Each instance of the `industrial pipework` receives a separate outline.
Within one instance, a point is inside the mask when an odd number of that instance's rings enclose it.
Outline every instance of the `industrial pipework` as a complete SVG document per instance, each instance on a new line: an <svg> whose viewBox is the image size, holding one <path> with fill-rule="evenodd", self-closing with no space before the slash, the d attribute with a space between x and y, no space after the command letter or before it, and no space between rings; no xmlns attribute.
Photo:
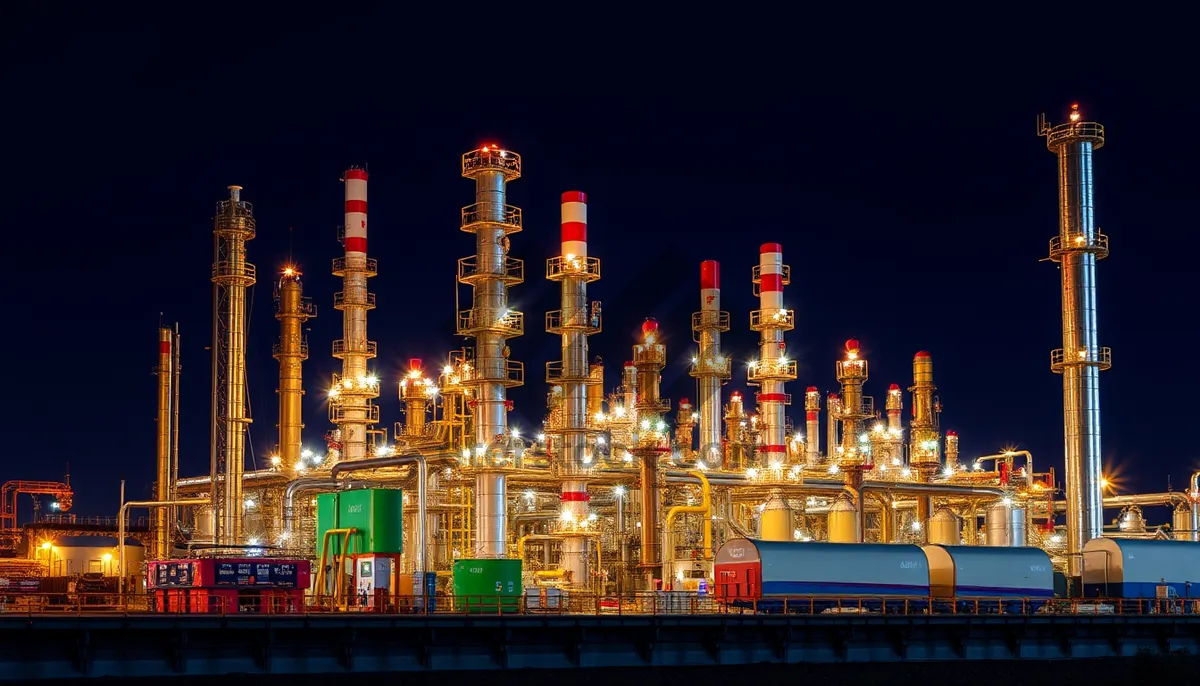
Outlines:
<svg viewBox="0 0 1200 686"><path fill-rule="evenodd" d="M171 492L172 461L173 391L175 371L174 366L174 329L160 326L159 333L158 364L155 368L157 379L156 446L156 465L155 498L159 500L168 500ZM171 519L167 510L156 510L153 517L155 537L154 553L159 560L170 555L172 540Z"/></svg>
<svg viewBox="0 0 1200 686"><path fill-rule="evenodd" d="M1082 121L1078 106L1073 104L1068 123L1050 126L1043 115L1038 118L1038 134L1046 137L1047 146L1058 158L1059 198L1059 235L1050 240L1050 259L1060 265L1063 347L1051 352L1051 369L1063 376L1064 402L1064 428L1067 516L1067 551L1069 573L1073 578L1081 574L1081 551L1086 542L1102 535L1101 438L1099 392L1099 372L1111 368L1111 349L1098 346L1095 277L1096 261L1109 255L1109 238L1094 226L1093 153L1105 144L1104 126L1094 122Z"/></svg>
<svg viewBox="0 0 1200 686"><path fill-rule="evenodd" d="M344 256L333 259L332 274L343 278L343 290L334 294L334 308L343 312L343 338L333 341L332 356L342 361L342 373L334 374L329 394L329 421L336 426L336 448L330 450L330 461L365 459L368 455L368 446L377 433L367 428L379 422L379 408L374 402L380 391L378 378L368 370L368 360L377 356L377 344L367 339L367 312L376 307L376 296L367 290L367 280L378 273L378 261L367 257L367 192L368 172L353 166L343 174L345 193L344 207L345 219L340 238L344 247Z"/></svg>
<svg viewBox="0 0 1200 686"><path fill-rule="evenodd" d="M600 260L588 256L587 237L587 196L581 191L568 191L561 195L561 255L547 260L546 279L561 283L560 310L546 312L545 327L547 332L561 337L561 360L546 363L546 382L560 390L561 403L558 421L546 431L560 436L562 474L566 477L561 486L561 567L570 574L573 585L582 586L587 581L588 544L589 526L587 484L583 477L593 460L588 447L588 435L596 430L593 416L588 411L588 386L594 382L589 363L587 338L601 330L600 303L587 301L587 284L600 279Z"/></svg>
<svg viewBox="0 0 1200 686"><path fill-rule="evenodd" d="M212 430L210 454L214 540L219 545L235 545L241 543L243 519L242 477L244 470L246 430L251 422L247 412L246 381L247 289L256 283L256 267L246 261L246 242L254 238L256 231L252 205L240 199L241 186L229 186L230 199L218 202L214 226L214 260L212 271L214 300L213 323Z"/></svg>
<svg viewBox="0 0 1200 686"><path fill-rule="evenodd" d="M730 331L730 313L721 310L720 267L717 261L709 260L701 263L701 310L692 315L693 340L699 344L698 356L693 358L690 373L698 381L699 459L710 465L719 465L722 459L722 409L721 386L731 378L731 360L721 352L721 334Z"/></svg>
<svg viewBox="0 0 1200 686"><path fill-rule="evenodd" d="M670 409L669 401L660 397L661 370L666 364L665 346L659 340L659 328L656 320L648 317L642 325L642 343L633 346L633 363L636 368L637 392L636 406L638 419L633 454L640 460L641 524L641 558L640 562L648 588L653 588L661 568L661 561L668 554L660 548L659 527L661 504L661 489L659 481L659 458L671 450L665 422L660 417Z"/></svg>
<svg viewBox="0 0 1200 686"><path fill-rule="evenodd" d="M524 366L509 359L508 339L522 335L524 330L524 313L509 309L507 288L524 282L524 261L509 257L510 235L522 230L521 208L505 204L507 183L521 177L520 155L489 145L462 155L462 176L476 182L476 202L461 210L461 231L476 234L476 254L458 261L458 282L472 287L472 306L457 314L457 334L475 339L474 355L462 384L470 388L474 433L473 461L478 470L475 479L475 538L474 553L476 558L501 558L506 556L506 475L501 469L505 463L505 444L508 432L507 413L511 408L506 397L507 388L524 385Z"/></svg>
<svg viewBox="0 0 1200 686"><path fill-rule="evenodd" d="M309 347L302 328L307 320L316 316L316 308L311 299L304 296L300 272L292 266L287 266L275 286L276 319L280 321L280 338L273 346L273 357L279 362L279 399L278 442L275 454L272 458L273 466L285 465L293 473L301 467L303 416L302 404L304 395L302 365L309 356Z"/></svg>
<svg viewBox="0 0 1200 686"><path fill-rule="evenodd" d="M785 407L790 404L790 395L785 392L785 382L797 379L797 361L787 359L784 332L794 329L794 311L783 306L783 288L790 283L790 266L783 264L781 244L767 243L760 246L760 264L751 271L755 295L760 298L760 309L750 312L750 329L761 334L759 359L750 363L747 377L748 385L761 387L756 395L761 421L761 442L758 446L757 465L774 468L781 467L787 455Z"/></svg>

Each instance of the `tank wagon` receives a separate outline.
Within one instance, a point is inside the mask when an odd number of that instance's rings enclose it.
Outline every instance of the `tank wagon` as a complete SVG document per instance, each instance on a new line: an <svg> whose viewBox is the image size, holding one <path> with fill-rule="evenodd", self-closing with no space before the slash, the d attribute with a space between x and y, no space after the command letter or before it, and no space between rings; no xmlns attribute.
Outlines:
<svg viewBox="0 0 1200 686"><path fill-rule="evenodd" d="M1168 601L1170 608L1193 610L1184 606L1184 601L1200 600L1200 545L1187 541L1096 538L1086 542L1082 552L1082 588L1084 597L1122 599L1145 605L1147 609L1155 605L1154 601Z"/></svg>
<svg viewBox="0 0 1200 686"><path fill-rule="evenodd" d="M1039 609L1054 597L1054 574L1051 560L1043 550L1035 547L1000 547L928 545L922 547L928 563L931 601L935 610L1028 612Z"/></svg>
<svg viewBox="0 0 1200 686"><path fill-rule="evenodd" d="M1049 557L1038 548L998 548L932 545L819 543L815 542L777 542L733 538L718 551L715 561L715 592L719 602L771 612L782 610L786 599L797 611L827 611L835 608L890 612L952 612L958 610L977 612L1034 612L1054 596L1053 571Z"/></svg>
<svg viewBox="0 0 1200 686"><path fill-rule="evenodd" d="M803 543L732 539L719 550L715 559L714 573L717 600L737 606L753 606L767 612L783 610L785 600L795 599L797 610L825 611L836 608L881 611L911 612L926 605L930 594L929 574L926 556L919 546L899 544L852 544L813 542Z"/></svg>

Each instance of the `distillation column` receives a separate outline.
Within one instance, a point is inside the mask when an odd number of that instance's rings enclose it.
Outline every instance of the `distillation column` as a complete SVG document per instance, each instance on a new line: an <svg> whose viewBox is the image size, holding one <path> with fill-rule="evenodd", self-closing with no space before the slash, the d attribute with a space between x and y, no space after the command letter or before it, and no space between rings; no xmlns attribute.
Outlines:
<svg viewBox="0 0 1200 686"><path fill-rule="evenodd" d="M861 488L864 470L870 469L869 450L861 438L863 422L875 416L872 398L863 396L863 387L868 377L868 363L861 355L859 340L851 339L845 342L845 358L836 362L836 376L841 386L841 403L838 417L841 423L841 444L836 463L839 470L843 471L846 493L852 500L856 515L853 533L847 531L835 532L831 522L830 531L830 540L836 542L863 542L863 501Z"/></svg>
<svg viewBox="0 0 1200 686"><path fill-rule="evenodd" d="M409 358L409 370L406 375L399 383L399 398L404 419L403 424L397 423L394 433L397 442L418 443L427 438L427 415L437 393L437 385L423 374L423 361L418 358Z"/></svg>
<svg viewBox="0 0 1200 686"><path fill-rule="evenodd" d="M562 529L561 567L570 575L572 585L585 586L588 580L588 542L586 536L569 534L584 531L588 525L588 503L590 499L583 476L591 460L587 455L587 439L594 426L588 407L588 387L593 381L589 360L587 338L601 330L599 303L592 303L590 312L586 284L600 279L600 261L587 253L587 197L582 191L568 191L561 195L561 255L547 260L546 278L561 284L560 310L546 313L546 332L560 336L562 354L561 361L546 363L546 382L562 389L560 421L553 429L560 435L562 473L566 477L560 492Z"/></svg>
<svg viewBox="0 0 1200 686"><path fill-rule="evenodd" d="M661 571L662 561L674 551L663 550L659 540L661 499L661 489L658 469L660 456L671 451L662 415L670 410L670 401L660 398L661 371L666 363L664 345L659 342L658 322L648 318L642 325L642 343L633 347L633 362L636 368L636 407L638 420L634 455L640 459L641 477L640 485L641 501L641 566L645 576L647 588L653 589Z"/></svg>
<svg viewBox="0 0 1200 686"><path fill-rule="evenodd" d="M213 425L211 451L215 540L218 545L235 545L241 542L243 519L242 487L247 427L250 422L246 398L246 361L247 289L256 283L255 266L246 261L246 242L256 235L252 204L240 200L241 186L229 186L231 198L218 202L214 225L215 260L211 271L214 288L213 392Z"/></svg>
<svg viewBox="0 0 1200 686"><path fill-rule="evenodd" d="M344 256L333 261L333 275L343 277L343 290L334 294L334 308L343 312L343 338L333 342L333 357L342 361L342 373L334 375L330 394L329 421L337 427L339 453L334 457L338 460L358 460L368 456L368 444L375 433L367 428L379 422L379 407L373 402L379 395L379 379L367 370L368 360L376 356L377 344L367 339L367 312L375 308L376 296L367 290L367 280L377 274L377 261L367 257L367 171L353 167L344 173L345 195Z"/></svg>
<svg viewBox="0 0 1200 686"><path fill-rule="evenodd" d="M820 393L817 387L809 386L806 390L805 402L806 416L806 429L805 462L807 466L812 467L818 465L820 461L820 422L819 418L820 406Z"/></svg>
<svg viewBox="0 0 1200 686"><path fill-rule="evenodd" d="M701 263L701 310L692 315L693 340L699 344L699 352L692 365L691 376L697 379L699 396L699 459L709 464L716 465L721 463L723 453L721 437L722 431L722 413L721 386L731 378L731 359L721 353L721 334L730 330L730 314L721 310L720 271L718 261L709 260Z"/></svg>
<svg viewBox="0 0 1200 686"><path fill-rule="evenodd" d="M785 382L797 379L797 362L787 359L783 333L794 329L794 311L783 307L783 287L790 283L790 266L783 264L781 244L767 243L760 247L760 264L753 269L752 276L755 295L760 298L760 309L750 312L750 329L761 334L759 359L751 364L748 371L748 384L760 386L757 399L761 421L761 441L757 463L763 466L776 467L782 465L786 457L786 430L785 407L790 404L790 395L785 392Z"/></svg>
<svg viewBox="0 0 1200 686"><path fill-rule="evenodd" d="M174 331L168 327L161 327L159 333L158 364L155 369L157 378L156 448L156 468L155 499L161 501L170 500L172 432L173 387L174 373ZM168 508L153 509L155 538L154 559L166 559L170 556L172 540L171 523Z"/></svg>
<svg viewBox="0 0 1200 686"><path fill-rule="evenodd" d="M1067 515L1067 549L1070 576L1081 574L1079 552L1087 541L1102 535L1101 440L1099 393L1099 372L1111 368L1111 350L1098 345L1095 278L1096 262L1108 255L1108 238L1094 226L1093 153L1105 144L1104 128L1098 123L1082 121L1078 106L1074 104L1067 123L1055 126L1039 120L1039 134L1046 137L1048 148L1058 156L1059 198L1059 235L1050 240L1050 259L1060 264L1063 348L1052 351L1051 370L1063 375L1064 401L1064 429Z"/></svg>
<svg viewBox="0 0 1200 686"><path fill-rule="evenodd" d="M303 427L302 402L304 397L302 366L309 356L308 344L303 332L305 322L316 315L316 309L310 298L304 296L299 271L289 265L284 270L275 290L276 318L280 323L280 337L273 347L273 355L279 364L279 407L277 455L281 464L292 471L301 466L302 435Z"/></svg>
<svg viewBox="0 0 1200 686"><path fill-rule="evenodd" d="M523 313L508 309L508 288L524 281L524 261L509 257L510 235L523 229L521 209L505 204L507 183L521 176L521 160L517 154L486 145L462 155L462 176L475 181L477 202L461 209L461 231L476 234L476 254L459 260L459 282L472 287L472 307L458 312L457 333L475 339L473 368L463 382L472 388L471 401L474 432L476 477L475 486L475 536L474 557L479 558L501 558L506 556L506 474L502 470L506 462L508 441L507 414L510 408L506 395L508 388L523 385L524 366L510 360L507 340L524 334Z"/></svg>
<svg viewBox="0 0 1200 686"><path fill-rule="evenodd" d="M939 422L940 406L935 396L936 388L934 384L932 359L929 351L918 351L913 358L913 385L908 389L912 394L912 415L910 429L909 466L916 470L920 482L931 482L941 469ZM926 495L917 498L918 508L918 518L923 527L923 531L927 530L929 519L932 514L932 499Z"/></svg>

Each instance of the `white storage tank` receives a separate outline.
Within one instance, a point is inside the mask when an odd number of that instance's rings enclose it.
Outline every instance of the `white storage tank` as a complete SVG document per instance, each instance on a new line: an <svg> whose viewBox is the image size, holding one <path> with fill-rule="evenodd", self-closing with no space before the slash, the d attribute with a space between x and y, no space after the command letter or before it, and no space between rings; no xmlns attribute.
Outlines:
<svg viewBox="0 0 1200 686"><path fill-rule="evenodd" d="M940 507L929 520L928 539L930 544L941 545L960 545L962 541L962 521L949 508Z"/></svg>
<svg viewBox="0 0 1200 686"><path fill-rule="evenodd" d="M1180 597L1200 597L1200 543L1188 541L1098 538L1087 542L1082 549L1082 583L1085 596L1108 598L1155 598L1160 586L1168 586Z"/></svg>
<svg viewBox="0 0 1200 686"><path fill-rule="evenodd" d="M1042 549L1034 547L992 547L949 545L925 545L922 549L928 559L931 593L934 598L1014 598L1046 599L1054 596L1053 566L1049 557Z"/></svg>
<svg viewBox="0 0 1200 686"><path fill-rule="evenodd" d="M986 545L992 547L1022 547L1027 546L1025 509L1015 505L1009 498L997 502L988 508L985 515L985 529Z"/></svg>

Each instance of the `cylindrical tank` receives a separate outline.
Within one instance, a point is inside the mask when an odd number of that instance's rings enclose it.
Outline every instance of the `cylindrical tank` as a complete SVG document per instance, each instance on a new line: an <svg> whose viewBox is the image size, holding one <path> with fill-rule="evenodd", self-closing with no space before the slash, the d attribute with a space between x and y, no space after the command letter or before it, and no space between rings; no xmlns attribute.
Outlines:
<svg viewBox="0 0 1200 686"><path fill-rule="evenodd" d="M1142 510L1139 506L1133 505L1125 509L1121 514L1118 521L1118 527L1121 532L1126 533L1145 533L1146 529L1146 524Z"/></svg>
<svg viewBox="0 0 1200 686"><path fill-rule="evenodd" d="M794 523L792 510L782 495L781 491L776 490L772 492L760 515L760 539L768 541L791 541L794 537Z"/></svg>
<svg viewBox="0 0 1200 686"><path fill-rule="evenodd" d="M854 504L847 496L840 496L830 508L827 517L828 540L832 543L857 543L857 521L858 515Z"/></svg>
<svg viewBox="0 0 1200 686"><path fill-rule="evenodd" d="M949 508L943 507L937 510L930 519L928 527L928 539L930 544L937 545L962 545L962 522Z"/></svg>
<svg viewBox="0 0 1200 686"><path fill-rule="evenodd" d="M195 530L193 534L193 539L201 541L212 541L214 532L214 512L210 509L206 509L195 512Z"/></svg>
<svg viewBox="0 0 1200 686"><path fill-rule="evenodd" d="M1178 505L1174 510L1172 527L1173 535L1176 540L1192 540L1193 532L1191 522L1191 512L1189 507L1182 505Z"/></svg>
<svg viewBox="0 0 1200 686"><path fill-rule="evenodd" d="M1024 509L1014 505L1009 501L999 501L988 508L985 515L986 545L994 547L1022 547L1026 545L1026 513Z"/></svg>

